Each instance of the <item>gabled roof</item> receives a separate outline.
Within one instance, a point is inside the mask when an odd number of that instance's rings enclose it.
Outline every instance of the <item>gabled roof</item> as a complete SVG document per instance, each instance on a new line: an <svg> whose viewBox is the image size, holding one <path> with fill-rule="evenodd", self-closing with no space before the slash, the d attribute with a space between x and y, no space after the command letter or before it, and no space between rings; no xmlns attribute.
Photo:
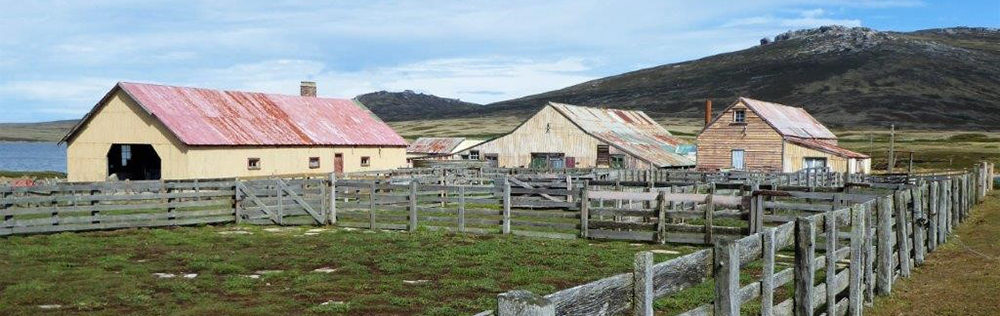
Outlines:
<svg viewBox="0 0 1000 316"><path fill-rule="evenodd" d="M757 100L740 96L734 103L721 112L724 113L736 105L741 103L753 111L780 134L786 136L805 138L832 139L838 138L831 131L802 108L794 107L776 103ZM705 127L711 126L723 116L721 114Z"/></svg>
<svg viewBox="0 0 1000 316"><path fill-rule="evenodd" d="M606 109L578 106L551 102L547 105L552 107L588 134L610 145L658 167L672 167L691 166L696 165L694 161L686 157L678 151L678 146L685 142L675 137L643 112L614 109Z"/></svg>
<svg viewBox="0 0 1000 316"><path fill-rule="evenodd" d="M121 90L134 100L145 112L160 122L184 144L192 146L309 146L332 145L367 146L406 146L407 142L390 127L359 103L352 100L220 90L135 83L120 82L63 138L62 142L70 141L116 91Z"/></svg>
<svg viewBox="0 0 1000 316"><path fill-rule="evenodd" d="M837 156L848 158L866 159L871 157L867 155L859 153L822 141L814 139L808 139L792 137L785 137L785 140L793 144L823 152Z"/></svg>
<svg viewBox="0 0 1000 316"><path fill-rule="evenodd" d="M798 107L793 107L781 104L740 97L740 101L746 105L777 130L782 136L791 136L805 138L836 139L837 137L821 123L803 109Z"/></svg>

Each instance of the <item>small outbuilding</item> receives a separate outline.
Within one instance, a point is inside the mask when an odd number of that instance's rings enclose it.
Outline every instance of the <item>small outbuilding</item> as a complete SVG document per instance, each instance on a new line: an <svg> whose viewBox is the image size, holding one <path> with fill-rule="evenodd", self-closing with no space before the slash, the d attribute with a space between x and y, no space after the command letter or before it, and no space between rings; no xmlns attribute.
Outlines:
<svg viewBox="0 0 1000 316"><path fill-rule="evenodd" d="M454 160L459 159L472 159L476 160L480 159L477 151L469 152L465 150L484 141L480 139L470 139L462 137L421 137L411 143L407 149L407 159L414 159Z"/></svg>
<svg viewBox="0 0 1000 316"><path fill-rule="evenodd" d="M641 111L585 107L551 102L510 132L462 151L472 156L473 152L496 167L561 169L569 168L693 168L696 162L689 158L680 147L685 142L676 137Z"/></svg>
<svg viewBox="0 0 1000 316"><path fill-rule="evenodd" d="M831 171L853 173L870 173L871 157L838 146L838 137L802 108L740 97L713 119L706 121L706 127L699 133L697 141L697 169L702 170L737 170L794 172L810 168L826 169ZM711 118L711 107L709 102L706 109L707 118Z"/></svg>
<svg viewBox="0 0 1000 316"><path fill-rule="evenodd" d="M139 180L215 178L310 174L394 169L406 166L406 141L362 104L354 100L316 97L315 82L303 82L300 95L284 95L253 92L228 91L150 84L120 82L113 87L60 142L67 143L68 181L102 181L109 178Z"/></svg>

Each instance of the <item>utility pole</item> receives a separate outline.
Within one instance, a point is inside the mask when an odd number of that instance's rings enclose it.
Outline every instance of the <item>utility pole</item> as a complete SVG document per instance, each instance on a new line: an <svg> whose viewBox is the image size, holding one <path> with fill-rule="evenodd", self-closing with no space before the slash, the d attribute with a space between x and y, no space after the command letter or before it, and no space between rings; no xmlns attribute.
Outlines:
<svg viewBox="0 0 1000 316"><path fill-rule="evenodd" d="M894 141L895 136L894 131L894 124L891 125L890 136L889 151L887 173L893 173L894 166L895 164Z"/></svg>

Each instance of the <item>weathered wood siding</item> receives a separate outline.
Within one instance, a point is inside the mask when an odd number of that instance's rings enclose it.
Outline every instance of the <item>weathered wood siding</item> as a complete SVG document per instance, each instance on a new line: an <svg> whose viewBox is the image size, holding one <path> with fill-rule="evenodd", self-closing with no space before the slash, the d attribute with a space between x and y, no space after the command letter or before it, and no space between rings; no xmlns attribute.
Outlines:
<svg viewBox="0 0 1000 316"><path fill-rule="evenodd" d="M481 160L487 154L497 154L498 167L507 168L517 168L530 167L531 153L563 153L567 157L575 157L576 168L590 168L595 167L597 152L597 146L606 143L587 134L572 122L552 107L546 106L509 134L469 149L481 151ZM628 168L649 168L649 164L637 158L623 152L610 145L610 154L625 154L625 163Z"/></svg>
<svg viewBox="0 0 1000 316"><path fill-rule="evenodd" d="M867 174L870 173L870 159L864 159L846 158L785 142L784 165L785 169L782 172L795 172L804 168L804 158L808 157L827 158L827 165L834 172L859 173Z"/></svg>
<svg viewBox="0 0 1000 316"><path fill-rule="evenodd" d="M782 167L782 148L783 140L781 136L759 116L741 103L725 111L722 116L706 129L698 137L697 168L703 170L732 169L731 154L732 149L741 149L745 151L744 160L745 170L759 170L780 171ZM746 110L745 124L738 124L733 122L733 112L738 109Z"/></svg>

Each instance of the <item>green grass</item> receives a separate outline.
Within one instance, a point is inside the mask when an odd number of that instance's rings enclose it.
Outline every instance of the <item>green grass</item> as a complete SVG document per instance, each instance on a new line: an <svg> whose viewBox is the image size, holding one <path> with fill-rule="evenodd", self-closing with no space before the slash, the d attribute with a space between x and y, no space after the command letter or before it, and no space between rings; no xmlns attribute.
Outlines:
<svg viewBox="0 0 1000 316"><path fill-rule="evenodd" d="M28 315L42 312L38 305L59 304L59 314L182 314L259 315L286 314L345 315L350 314L427 315L467 314L494 308L497 293L515 289L525 289L541 295L631 270L635 252L653 249L676 249L683 255L695 251L696 247L641 245L619 242L539 239L496 235L458 235L423 230L413 233L334 229L314 235L303 235L309 227L287 227L278 232L264 231L262 227L238 226L138 229L117 231L9 237L0 240L0 315ZM176 278L157 279L152 273L176 273ZM339 269L332 273L312 272L321 266ZM251 234L219 234L219 231L244 230ZM658 263L679 255L656 255ZM198 273L193 280L179 277L185 273ZM429 280L420 284L405 284L403 280ZM283 270L277 273L258 274L259 270ZM246 277L255 273L259 278Z"/></svg>
<svg viewBox="0 0 1000 316"><path fill-rule="evenodd" d="M25 178L48 179L62 179L66 178L66 173L53 171L8 171L0 170L0 178Z"/></svg>

